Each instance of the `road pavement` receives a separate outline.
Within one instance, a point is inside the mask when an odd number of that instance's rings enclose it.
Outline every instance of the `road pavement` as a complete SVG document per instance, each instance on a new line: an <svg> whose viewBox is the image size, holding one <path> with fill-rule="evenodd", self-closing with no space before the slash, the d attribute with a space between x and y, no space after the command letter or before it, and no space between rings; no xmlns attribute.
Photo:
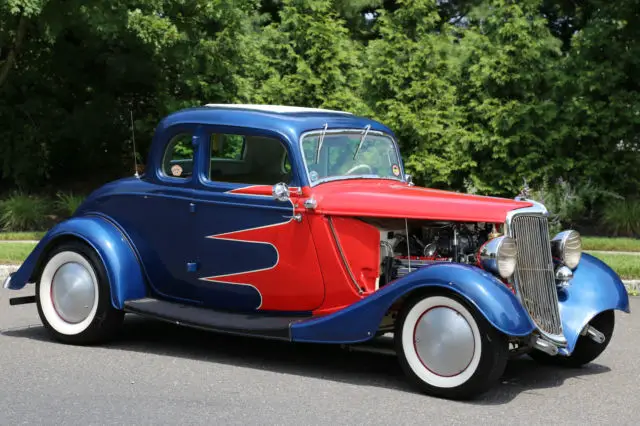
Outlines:
<svg viewBox="0 0 640 426"><path fill-rule="evenodd" d="M430 398L416 392L407 384L394 356L357 352L348 352L335 346L299 345L219 335L128 315L118 341L99 347L75 347L52 342L42 327L34 304L9 308L4 290L0 308L0 425L31 424L62 425L119 424L136 425L236 424L285 425L335 424L359 425L522 424L526 425L575 424L640 425L640 322L634 312L640 310L640 299L632 298L632 314L617 313L616 329L611 345L601 357L585 368L572 370L540 366L527 357L511 361L499 385L480 399L470 402L456 402Z"/></svg>

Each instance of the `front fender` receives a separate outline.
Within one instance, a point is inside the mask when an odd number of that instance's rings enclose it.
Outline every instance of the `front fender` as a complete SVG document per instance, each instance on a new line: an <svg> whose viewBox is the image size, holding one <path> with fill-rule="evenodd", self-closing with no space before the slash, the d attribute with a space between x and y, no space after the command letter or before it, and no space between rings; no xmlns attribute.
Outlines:
<svg viewBox="0 0 640 426"><path fill-rule="evenodd" d="M365 341L374 337L385 314L395 301L401 297L419 288L444 288L462 296L482 314L490 324L503 333L513 336L525 336L530 334L535 327L526 311L511 291L494 276L474 266L448 263L436 263L422 268L389 284L367 297L337 312L321 317L297 322L291 326L292 341L323 343L355 343Z"/></svg>
<svg viewBox="0 0 640 426"><path fill-rule="evenodd" d="M581 331L593 317L604 311L611 310L619 310L630 313L629 298L626 288L618 275L606 264L592 255L583 253L579 265L574 272L574 276L569 286L560 290L559 295L560 312L564 335L567 340L567 352L571 353L574 349Z"/></svg>
<svg viewBox="0 0 640 426"><path fill-rule="evenodd" d="M135 251L126 236L112 223L106 219L98 216L82 216L72 218L53 227L39 242L17 271L12 275L8 288L14 290L22 289L27 283L35 281L37 270L49 250L58 242L65 238L74 237L84 241L94 249L104 264L111 286L112 305L117 309L122 309L125 300L146 297L147 290L145 279Z"/></svg>

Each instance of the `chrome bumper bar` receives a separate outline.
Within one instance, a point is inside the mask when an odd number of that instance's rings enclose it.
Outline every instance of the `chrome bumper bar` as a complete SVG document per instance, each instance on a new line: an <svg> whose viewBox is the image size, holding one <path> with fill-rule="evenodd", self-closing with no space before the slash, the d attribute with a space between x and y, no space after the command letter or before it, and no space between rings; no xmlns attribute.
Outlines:
<svg viewBox="0 0 640 426"><path fill-rule="evenodd" d="M548 340L541 337L534 337L532 343L532 347L537 350L547 353L549 355L554 356L558 354L559 348L553 343Z"/></svg>

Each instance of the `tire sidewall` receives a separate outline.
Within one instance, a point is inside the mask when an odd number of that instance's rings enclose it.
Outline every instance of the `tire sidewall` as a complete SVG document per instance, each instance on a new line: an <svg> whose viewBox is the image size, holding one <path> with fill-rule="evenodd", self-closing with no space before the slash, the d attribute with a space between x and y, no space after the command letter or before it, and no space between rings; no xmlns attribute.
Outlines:
<svg viewBox="0 0 640 426"><path fill-rule="evenodd" d="M455 399L464 399L471 398L487 390L497 380L504 370L508 355L508 346L505 336L496 331L479 312L462 298L452 294L438 293L411 299L405 304L396 327L396 349L401 367L412 383L425 393L434 396ZM436 306L444 306L456 310L468 323L471 328L474 338L474 350L472 360L465 370L456 376L448 377L443 377L429 371L420 360L415 349L414 340L414 332L417 322L425 311Z"/></svg>
<svg viewBox="0 0 640 426"><path fill-rule="evenodd" d="M39 281L38 294L38 298L41 310L48 324L58 333L68 335L77 335L88 329L95 318L97 312L100 299L98 279L95 270L88 259L75 251L59 251L49 258L43 270ZM70 323L64 320L58 313L53 303L52 290L53 281L58 270L67 263L78 263L88 271L91 277L94 290L94 294L93 303L90 312L84 320L78 323Z"/></svg>
<svg viewBox="0 0 640 426"><path fill-rule="evenodd" d="M84 243L74 241L60 245L51 251L47 257L36 285L36 300L39 315L44 325L53 335L56 339L64 342L77 344L92 343L100 339L104 333L105 323L114 322L109 320L113 319L117 321L117 317L124 315L120 312L115 310L111 304L111 293L109 279L102 261L93 249ZM57 269L67 262L78 262L86 268L94 280L95 290L94 305L88 317L83 321L77 324L70 324L65 321L54 311L50 288L52 279Z"/></svg>
<svg viewBox="0 0 640 426"><path fill-rule="evenodd" d="M433 296L417 301L408 312L401 330L402 336L403 351L410 368L418 378L435 386L441 388L454 388L463 384L469 380L477 369L479 365L482 352L482 344L479 327L470 312L462 305L453 299L442 296ZM469 365L460 373L454 376L446 377L436 374L428 369L418 355L414 341L415 331L419 321L424 313L435 307L445 307L453 310L462 316L470 326L474 340L474 351Z"/></svg>

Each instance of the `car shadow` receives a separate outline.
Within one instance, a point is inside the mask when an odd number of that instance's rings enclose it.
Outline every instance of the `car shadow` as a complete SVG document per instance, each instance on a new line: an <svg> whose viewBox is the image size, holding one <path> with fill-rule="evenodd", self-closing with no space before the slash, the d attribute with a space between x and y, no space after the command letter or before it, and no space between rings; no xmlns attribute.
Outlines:
<svg viewBox="0 0 640 426"><path fill-rule="evenodd" d="M417 392L406 380L395 356L384 354L349 350L336 345L292 343L214 333L128 315L117 340L100 346L112 350L131 351L219 363L359 385L381 387L394 390L413 393ZM608 367L596 363L577 369L569 369L541 365L526 356L510 360L500 381L493 389L473 400L463 403L479 405L496 405L508 403L522 393L544 394L544 390L561 386L568 379L578 379L611 371ZM45 329L40 325L27 328L8 330L1 333L6 336L52 342ZM375 348L392 349L392 339L383 337L376 340Z"/></svg>

